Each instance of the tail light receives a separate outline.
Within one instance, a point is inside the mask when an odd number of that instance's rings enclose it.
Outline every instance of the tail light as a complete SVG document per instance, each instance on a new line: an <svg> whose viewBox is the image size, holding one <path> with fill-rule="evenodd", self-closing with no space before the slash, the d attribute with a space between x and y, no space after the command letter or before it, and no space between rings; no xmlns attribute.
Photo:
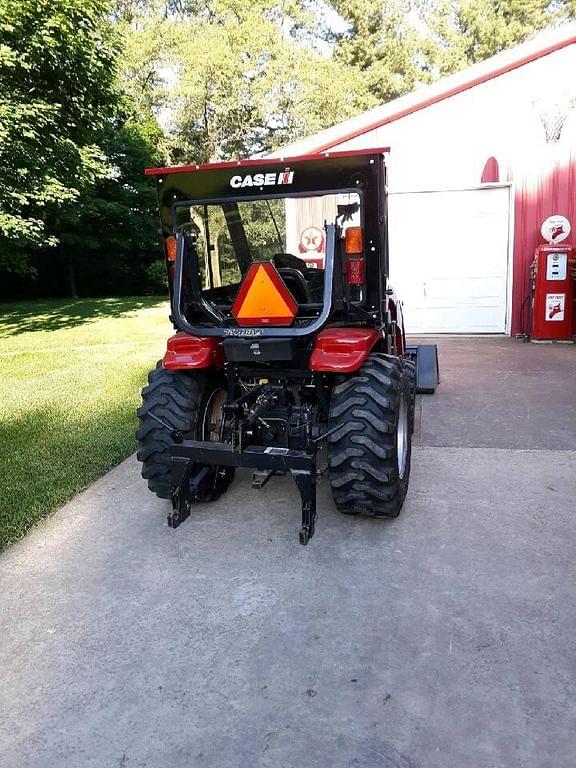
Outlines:
<svg viewBox="0 0 576 768"><path fill-rule="evenodd" d="M348 227L345 232L345 238L344 249L345 253L348 257L345 262L346 278L348 285L357 286L363 285L365 281L365 262L363 257L364 247L364 235L362 227Z"/></svg>
<svg viewBox="0 0 576 768"><path fill-rule="evenodd" d="M355 257L353 258L349 258L346 263L346 277L348 285L363 285L365 281L365 262L363 257Z"/></svg>

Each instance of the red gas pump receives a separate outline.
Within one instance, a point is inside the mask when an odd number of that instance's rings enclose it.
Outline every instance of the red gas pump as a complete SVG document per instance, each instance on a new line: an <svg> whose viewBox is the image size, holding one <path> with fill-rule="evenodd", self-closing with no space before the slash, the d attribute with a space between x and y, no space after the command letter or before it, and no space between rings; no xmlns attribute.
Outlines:
<svg viewBox="0 0 576 768"><path fill-rule="evenodd" d="M573 324L574 320L575 274L576 267L575 248L571 245L559 242L569 235L570 225L563 217L556 216L546 220L542 227L542 235L549 240L549 245L541 245L537 247L532 268L533 290L531 340L570 340L576 331ZM558 219L566 222L561 231Z"/></svg>

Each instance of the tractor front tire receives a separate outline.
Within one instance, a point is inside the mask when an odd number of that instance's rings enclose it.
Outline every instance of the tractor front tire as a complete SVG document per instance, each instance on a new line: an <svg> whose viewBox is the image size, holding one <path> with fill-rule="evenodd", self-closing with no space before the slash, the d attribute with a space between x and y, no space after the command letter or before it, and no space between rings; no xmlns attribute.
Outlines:
<svg viewBox="0 0 576 768"><path fill-rule="evenodd" d="M411 377L402 358L381 354L371 354L359 371L334 388L330 402L329 435L329 476L333 499L338 509L345 514L362 514L374 517L396 517L401 509L407 492L410 471L412 422L413 418Z"/></svg>
<svg viewBox="0 0 576 768"><path fill-rule="evenodd" d="M142 391L142 404L137 413L139 424L136 434L138 446L137 458L142 464L142 477L147 480L149 490L155 493L159 498L168 499L172 498L171 464L170 449L174 443L171 432L177 431L194 439L213 440L215 436L207 421L211 414L210 409L225 390L225 382L219 374L200 372L171 371L164 369L160 360L155 370L149 373L148 384ZM218 468L218 480L215 491L202 501L213 501L230 486L234 473L233 468Z"/></svg>

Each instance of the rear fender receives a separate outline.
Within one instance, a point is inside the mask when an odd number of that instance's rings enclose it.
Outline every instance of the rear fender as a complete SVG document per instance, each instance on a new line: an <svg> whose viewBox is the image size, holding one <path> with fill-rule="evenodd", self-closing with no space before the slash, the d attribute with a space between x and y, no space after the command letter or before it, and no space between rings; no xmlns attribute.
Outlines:
<svg viewBox="0 0 576 768"><path fill-rule="evenodd" d="M387 303L390 320L395 323L395 343L396 353L401 356L405 355L406 344L404 322L402 307L402 303L398 298L393 289L389 289L393 292L389 295Z"/></svg>
<svg viewBox="0 0 576 768"><path fill-rule="evenodd" d="M193 336L183 332L179 332L168 339L166 352L163 359L163 367L168 370L179 370L202 369L210 367L223 368L224 362L224 355L220 338L214 337L203 337Z"/></svg>
<svg viewBox="0 0 576 768"><path fill-rule="evenodd" d="M339 328L327 328L318 334L309 364L311 371L342 374L354 372L359 369L377 343L383 339L382 335L378 330L367 328Z"/></svg>

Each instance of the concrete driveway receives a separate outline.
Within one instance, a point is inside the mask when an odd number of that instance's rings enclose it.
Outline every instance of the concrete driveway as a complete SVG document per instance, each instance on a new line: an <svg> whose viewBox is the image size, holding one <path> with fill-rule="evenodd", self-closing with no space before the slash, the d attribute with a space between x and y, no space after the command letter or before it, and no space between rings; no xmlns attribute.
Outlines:
<svg viewBox="0 0 576 768"><path fill-rule="evenodd" d="M576 548L576 348L525 345L506 339L447 339L440 342L443 381L437 395L421 399L409 497L400 519L388 522L347 518L334 511L325 481L320 488L320 516L316 537L306 549L297 543L298 496L290 480L276 480L254 493L245 475L219 503L202 507L176 532L165 527L166 504L147 494L134 458L123 463L0 558L0 765L4 768L253 768L573 768L576 757L576 617L574 608Z"/></svg>

